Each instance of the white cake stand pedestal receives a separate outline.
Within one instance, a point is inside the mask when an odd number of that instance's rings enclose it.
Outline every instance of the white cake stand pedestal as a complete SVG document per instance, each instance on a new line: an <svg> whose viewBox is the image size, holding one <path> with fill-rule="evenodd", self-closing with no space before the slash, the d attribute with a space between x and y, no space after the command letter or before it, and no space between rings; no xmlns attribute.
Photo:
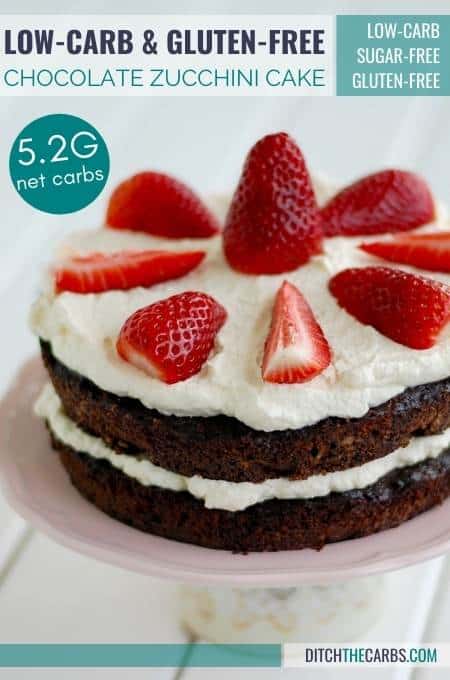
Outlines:
<svg viewBox="0 0 450 680"><path fill-rule="evenodd" d="M311 585L271 588L255 588L180 585L180 610L181 620L186 629L197 638L216 642L241 643L320 642L339 642L350 641L360 636L377 621L384 609L386 579L384 575L375 575L327 585Z"/></svg>
<svg viewBox="0 0 450 680"><path fill-rule="evenodd" d="M321 551L307 550L243 555L197 547L145 534L111 519L85 500L72 486L56 455L50 453L47 433L41 422L32 414L32 405L45 379L39 359L33 359L24 365L0 406L0 484L11 506L34 526L65 546L95 558L134 571L183 583L180 600L182 623L200 638L220 642L346 641L356 638L375 622L383 608L384 573L435 557L450 549L450 500L397 528L365 538L328 545Z"/></svg>

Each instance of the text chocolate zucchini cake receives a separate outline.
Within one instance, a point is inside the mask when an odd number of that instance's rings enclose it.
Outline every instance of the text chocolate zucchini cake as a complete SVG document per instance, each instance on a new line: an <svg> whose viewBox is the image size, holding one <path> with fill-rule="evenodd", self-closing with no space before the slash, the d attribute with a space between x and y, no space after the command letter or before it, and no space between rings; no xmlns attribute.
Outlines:
<svg viewBox="0 0 450 680"><path fill-rule="evenodd" d="M71 234L59 250L30 316L50 378L35 407L47 424L52 443L77 490L110 516L149 533L208 547L244 551L299 549L366 535L395 526L443 501L450 493L450 227L425 182L413 173L394 169L377 172L342 189L310 179L302 153L287 133L264 136L249 152L235 193L223 210L209 208L181 182L161 173L143 172L123 182L111 195L104 228ZM223 229L218 216L225 214Z"/></svg>

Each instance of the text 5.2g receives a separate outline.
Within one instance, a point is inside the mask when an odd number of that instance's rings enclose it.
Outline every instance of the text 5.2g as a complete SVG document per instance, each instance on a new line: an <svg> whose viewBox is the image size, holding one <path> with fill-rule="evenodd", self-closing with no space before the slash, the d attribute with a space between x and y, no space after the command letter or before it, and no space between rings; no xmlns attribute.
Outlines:
<svg viewBox="0 0 450 680"><path fill-rule="evenodd" d="M71 153L76 158L84 160L91 158L98 152L98 143L95 135L87 130L75 133L69 140L64 135L57 133L51 135L47 141L48 157L47 153L38 158L33 143L33 137L24 137L20 138L18 146L18 163L25 167L33 165L36 162L43 164L47 162L52 163L57 163L69 161Z"/></svg>

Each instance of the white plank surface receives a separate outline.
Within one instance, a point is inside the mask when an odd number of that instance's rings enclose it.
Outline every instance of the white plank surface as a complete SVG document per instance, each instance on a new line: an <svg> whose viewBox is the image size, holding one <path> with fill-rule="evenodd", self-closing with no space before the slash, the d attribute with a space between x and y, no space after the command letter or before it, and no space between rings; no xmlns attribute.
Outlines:
<svg viewBox="0 0 450 680"><path fill-rule="evenodd" d="M5 642L54 642L81 643L88 642L105 643L186 642L186 637L177 622L177 585L136 574L95 561L59 546L40 534L35 534L25 548L20 559L0 590L0 641Z"/></svg>
<svg viewBox="0 0 450 680"><path fill-rule="evenodd" d="M13 512L8 505L6 501L0 491L0 537L3 531L8 527L11 521L14 516Z"/></svg>
<svg viewBox="0 0 450 680"><path fill-rule="evenodd" d="M441 583L431 604L429 614L427 620L423 638L425 642L444 642L448 643L450 639L450 559L447 559L446 566L443 571ZM418 669L414 675L414 680L431 680L450 677L450 673L449 669L436 669L425 668Z"/></svg>
<svg viewBox="0 0 450 680"><path fill-rule="evenodd" d="M424 641L429 642L448 642L450 634L450 559L448 559L444 571L443 569L441 586L434 600L431 613L424 632Z"/></svg>

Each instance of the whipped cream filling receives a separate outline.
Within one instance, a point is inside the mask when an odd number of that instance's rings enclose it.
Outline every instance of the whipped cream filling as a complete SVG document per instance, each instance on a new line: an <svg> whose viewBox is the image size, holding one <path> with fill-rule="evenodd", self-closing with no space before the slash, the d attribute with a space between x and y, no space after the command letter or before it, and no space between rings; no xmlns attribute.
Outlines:
<svg viewBox="0 0 450 680"><path fill-rule="evenodd" d="M325 240L323 253L295 271L279 275L249 276L237 273L229 267L223 256L220 236L204 240L169 240L138 233L101 228L72 234L58 251L56 259L72 254L99 251L106 253L129 249L205 250L208 255L198 268L184 277L146 288L83 295L71 293L54 294L51 273L47 274L42 292L32 309L31 324L35 334L50 342L54 356L68 367L87 377L101 388L117 395L135 398L164 414L183 416L209 416L224 414L236 418L257 430L269 431L305 427L330 416L361 418L371 407L381 404L409 387L442 379L450 375L450 327L444 330L433 348L426 350L413 350L390 340L371 327L360 323L341 308L328 290L328 282L333 275L348 267L374 265L394 266L358 250L357 244L374 238L334 238ZM227 309L228 319L218 335L215 349L199 373L187 380L171 385L150 377L119 357L114 346L121 327L133 312L158 300L187 290L199 290L210 294ZM280 385L263 382L261 375L262 352L269 327L275 294L285 278L298 287L308 300L330 344L333 356L331 365L312 381L296 385ZM323 181L315 181L318 198L321 203L335 192L335 187ZM440 208L435 222L419 231L450 229L444 210ZM450 284L450 276L426 272L420 273ZM225 198L217 211L223 213L227 202ZM386 234L374 239L390 239ZM419 271L402 265L404 270Z"/></svg>
<svg viewBox="0 0 450 680"><path fill-rule="evenodd" d="M372 484L391 471L436 457L450 444L450 428L438 435L415 438L406 447L398 449L389 455L350 469L319 475L315 475L303 480L292 480L285 478L268 479L260 483L236 482L208 479L199 476L187 477L154 465L147 460L140 460L131 456L116 453L100 438L87 434L65 415L61 402L52 385L47 383L35 405L35 413L46 420L52 431L59 440L75 450L99 459L107 460L112 466L145 486L155 486L174 491L186 491L204 502L206 508L238 511L269 499L303 499L325 496L331 493L360 489Z"/></svg>

